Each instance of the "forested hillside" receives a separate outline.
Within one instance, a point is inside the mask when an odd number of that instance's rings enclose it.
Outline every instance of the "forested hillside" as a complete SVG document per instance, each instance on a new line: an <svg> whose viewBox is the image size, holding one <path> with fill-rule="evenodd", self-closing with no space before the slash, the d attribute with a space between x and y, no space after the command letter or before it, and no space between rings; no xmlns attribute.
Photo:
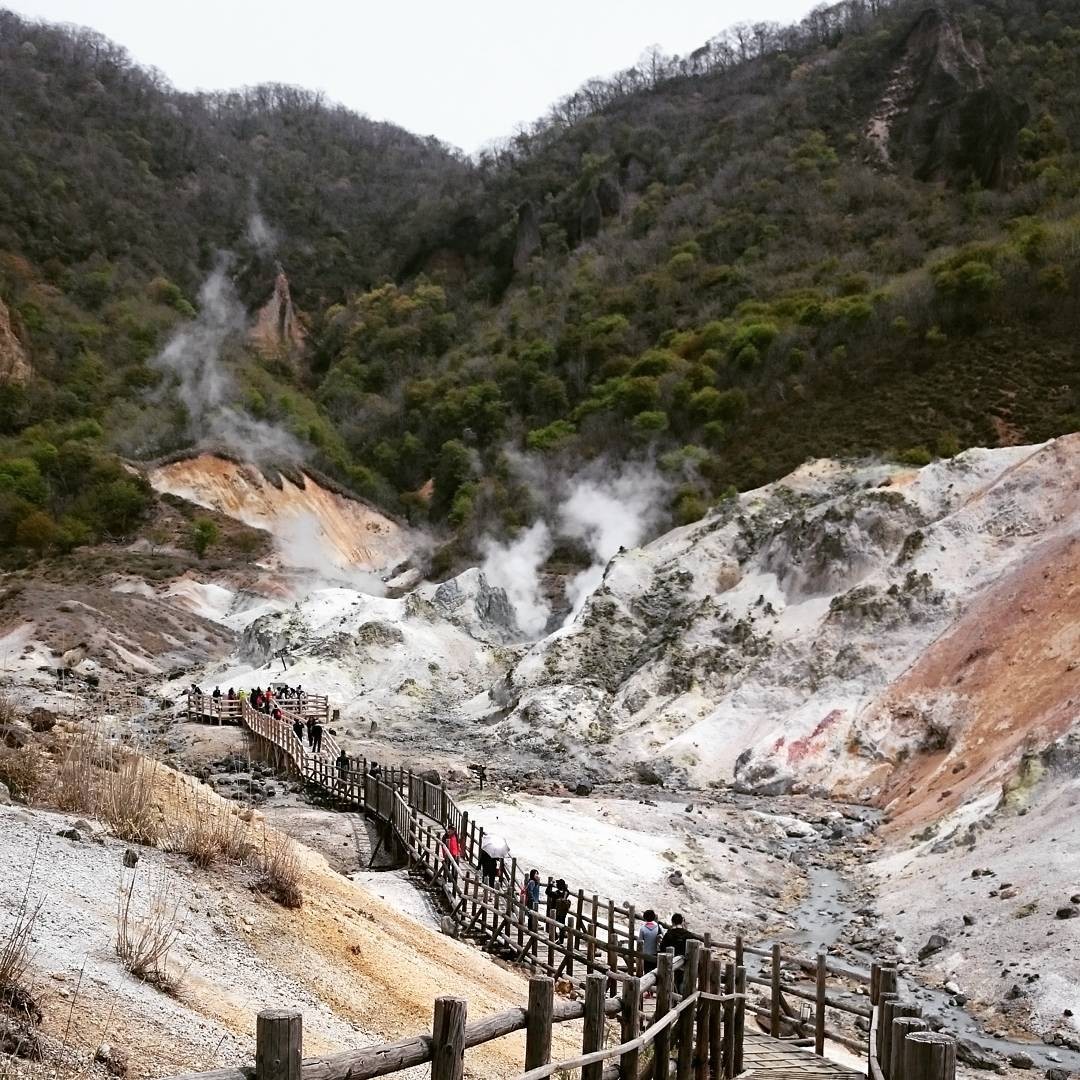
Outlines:
<svg viewBox="0 0 1080 1080"><path fill-rule="evenodd" d="M690 521L725 492L772 480L808 456L882 452L916 463L966 447L1038 440L1079 427L1080 217L1080 1L849 1L790 27L737 27L683 59L652 55L609 81L589 83L532 127L471 162L437 143L358 117L300 90L276 86L218 95L181 95L94 33L36 25L0 11L0 372L0 490L0 542L14 558L133 530L149 493L112 455L147 457L183 449L192 426L156 354L199 305L199 286L224 251L233 253L228 272L250 315L272 294L278 261L287 273L301 330L270 350L234 333L223 350L237 408L302 440L312 462L389 509L445 529L460 553L480 531L511 530L530 519L530 498L506 461L508 450L529 450L561 469L596 456L652 456L671 477L671 514Z"/></svg>

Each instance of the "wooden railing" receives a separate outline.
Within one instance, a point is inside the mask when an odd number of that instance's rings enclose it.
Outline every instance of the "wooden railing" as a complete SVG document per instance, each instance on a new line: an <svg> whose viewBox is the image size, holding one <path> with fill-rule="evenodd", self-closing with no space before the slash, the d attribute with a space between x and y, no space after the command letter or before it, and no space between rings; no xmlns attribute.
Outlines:
<svg viewBox="0 0 1080 1080"><path fill-rule="evenodd" d="M895 968L874 964L871 969L870 995L872 1015L868 1047L868 1080L955 1080L956 1066L956 1041L952 1036L930 1031L928 1022L922 1018L922 1007L901 997Z"/></svg>
<svg viewBox="0 0 1080 1080"><path fill-rule="evenodd" d="M529 908L522 895L526 877L514 858L505 860L496 884L480 872L484 829L456 804L444 787L406 770L344 755L335 737L325 729L321 753L315 753L293 733L292 717L282 703L283 720L256 710L245 700L238 710L240 723L280 754L283 762L341 805L359 810L377 822L384 844L417 874L423 875L445 902L449 929L538 972L530 981L530 1004L466 1026L464 1001L437 999L433 1034L306 1062L289 1080L362 1080L430 1062L436 1080L460 1077L444 1061L460 1061L465 1049L526 1029L526 1079L539 1080L560 1071L580 1071L583 1080L620 1076L638 1080L641 1051L652 1052L648 1073L654 1080L729 1078L741 1073L746 1013L753 1015L763 1032L823 1051L827 1038L867 1056L871 1080L923 1080L881 1067L893 1048L875 1045L894 1017L880 1013L895 992L895 969L875 966L863 973L821 953L814 957L784 955L778 943L764 949L745 944L739 935L730 943L713 941L708 933L692 936L682 957L661 953L655 970L646 974L637 936L639 919L635 906L578 890L564 919ZM551 1025L583 1019L582 1058L550 1064ZM827 1022L831 1012L872 1021L870 1044ZM602 1049L605 1017L620 1018L621 1039L616 1047ZM653 1022L642 1031L642 994L657 993ZM446 826L455 826L462 853L455 861L442 841ZM799 989L785 979L785 970L813 975L813 989ZM251 1080L241 1069L202 1074L205 1080ZM552 1001L559 983L574 987L583 1001ZM803 1018L788 1000L812 1002L812 1015ZM870 985L870 1002L849 992L851 984ZM748 957L768 961L759 975L747 973ZM325 722L330 706L322 699L320 719ZM201 697L192 707L198 713L206 699ZM300 1020L289 1014L298 1035ZM954 1080L936 1074L925 1080Z"/></svg>

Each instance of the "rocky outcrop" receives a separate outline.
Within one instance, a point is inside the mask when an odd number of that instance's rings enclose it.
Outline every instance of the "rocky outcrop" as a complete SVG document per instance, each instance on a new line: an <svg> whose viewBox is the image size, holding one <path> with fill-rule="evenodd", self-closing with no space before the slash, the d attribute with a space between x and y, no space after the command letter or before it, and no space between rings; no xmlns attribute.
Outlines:
<svg viewBox="0 0 1080 1080"><path fill-rule="evenodd" d="M0 383L24 383L31 377L32 369L25 348L13 329L10 311L1 299L0 302Z"/></svg>
<svg viewBox="0 0 1080 1080"><path fill-rule="evenodd" d="M504 589L491 586L482 572L476 568L471 568L460 575L441 584L434 591L431 601L437 612L478 640L493 643L504 643L518 640L520 635L513 609Z"/></svg>
<svg viewBox="0 0 1080 1080"><path fill-rule="evenodd" d="M541 238L539 226L539 217L533 201L527 200L520 205L518 212L515 248L513 258L513 267L515 272L520 272L525 269L532 257L541 248Z"/></svg>
<svg viewBox="0 0 1080 1080"><path fill-rule="evenodd" d="M864 131L873 157L889 168L905 161L920 180L943 180L961 187L975 181L985 187L1002 187L1010 181L1017 157L1017 137L1027 118L1027 107L992 84L979 43L966 41L957 21L942 9L932 7L918 17L907 34L885 90Z"/></svg>
<svg viewBox="0 0 1080 1080"><path fill-rule="evenodd" d="M259 311L250 332L250 338L260 351L275 356L283 354L291 355L303 350L306 334L298 319L291 297L289 282L283 268L278 265L273 295Z"/></svg>

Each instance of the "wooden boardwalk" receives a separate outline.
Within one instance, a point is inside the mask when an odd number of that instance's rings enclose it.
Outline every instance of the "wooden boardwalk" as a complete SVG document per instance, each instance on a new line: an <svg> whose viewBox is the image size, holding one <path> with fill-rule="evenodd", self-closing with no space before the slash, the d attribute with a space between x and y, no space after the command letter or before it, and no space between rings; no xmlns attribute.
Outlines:
<svg viewBox="0 0 1080 1080"><path fill-rule="evenodd" d="M864 1072L854 1070L815 1054L811 1048L796 1046L773 1038L762 1033L747 1031L744 1036L743 1051L744 1077L760 1080L827 1080L832 1077L841 1080L854 1080L865 1076Z"/></svg>
<svg viewBox="0 0 1080 1080"><path fill-rule="evenodd" d="M529 908L523 899L524 876L513 859L483 861L484 829L456 804L447 789L397 767L386 768L346 755L324 727L321 753L313 753L292 722L310 717L328 727L331 711L325 698L283 704L281 721L253 709L248 702L215 702L193 694L189 716L242 723L278 764L294 771L352 819L362 814L378 832L379 844L426 881L445 907L444 929L532 970L528 1006L467 1023L464 1000L437 998L433 1033L301 1062L299 1014L271 1011L259 1016L270 1027L279 1023L295 1047L296 1072L256 1080L365 1080L431 1062L433 1080L461 1080L465 1049L517 1031L527 1031L524 1080L543 1080L558 1073L587 1080L731 1080L738 1075L758 1080L853 1080L866 1074L822 1057L827 1041L838 1042L868 1062L872 1080L905 1080L882 1072L877 1059L887 1060L892 1007L918 1008L896 1000L896 969L874 965L868 975L822 953L814 957L783 955L778 943L767 950L693 934L683 956L661 953L657 970L645 974L637 931L641 920L633 905L578 892L560 919ZM583 1020L582 1057L551 1063L551 1025ZM443 829L454 826L461 840L460 856L453 860L442 842ZM250 1071L227 1069L203 1075L203 1080L251 1080ZM603 1047L607 1019L619 1020L619 1045ZM871 1019L870 1045L850 1021L859 1017ZM870 985L870 1000L850 994L852 982ZM748 956L768 961L758 975L747 972ZM779 1036L794 1028L810 1045L800 1046ZM802 985L781 978L783 970L803 973ZM676 972L689 988L682 996L674 991ZM916 1032L908 1037L934 1041L948 1037ZM943 1080L952 1080L953 1064L935 1072ZM747 1021L752 1015L770 1034L759 1033ZM810 1003L809 1017L795 1010L799 1002ZM879 996L887 1014L879 1032Z"/></svg>

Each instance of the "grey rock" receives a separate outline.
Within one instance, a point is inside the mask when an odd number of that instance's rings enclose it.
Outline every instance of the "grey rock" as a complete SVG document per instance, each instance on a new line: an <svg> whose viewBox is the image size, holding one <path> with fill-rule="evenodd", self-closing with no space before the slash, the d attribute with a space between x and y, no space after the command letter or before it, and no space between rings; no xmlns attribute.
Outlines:
<svg viewBox="0 0 1080 1080"><path fill-rule="evenodd" d="M956 1041L957 1057L959 1061L976 1069L995 1071L1001 1071L1002 1064L996 1055L980 1046L976 1041L970 1039L962 1038Z"/></svg>
<svg viewBox="0 0 1080 1080"><path fill-rule="evenodd" d="M11 797L9 789L6 784L0 781L0 805L11 805Z"/></svg>
<svg viewBox="0 0 1080 1080"><path fill-rule="evenodd" d="M684 884L684 879L681 871L676 870L669 876L668 881L672 886L679 887Z"/></svg>
<svg viewBox="0 0 1080 1080"><path fill-rule="evenodd" d="M574 793L579 796L585 797L591 795L593 789L589 783L581 781L577 783L574 790Z"/></svg>
<svg viewBox="0 0 1080 1080"><path fill-rule="evenodd" d="M919 950L918 955L919 960L924 960L937 953L948 946L949 942L947 938L940 934L933 934L928 939L925 945Z"/></svg>
<svg viewBox="0 0 1080 1080"><path fill-rule="evenodd" d="M128 868L134 868L137 864L139 859L139 855L133 848L127 848L123 855L123 865Z"/></svg>
<svg viewBox="0 0 1080 1080"><path fill-rule="evenodd" d="M1032 1069L1035 1064L1034 1060L1028 1053L1021 1051L1010 1053L1008 1061L1011 1066L1018 1069Z"/></svg>
<svg viewBox="0 0 1080 1080"><path fill-rule="evenodd" d="M976 920L974 916L969 914L965 914L962 918L965 926L973 926Z"/></svg>
<svg viewBox="0 0 1080 1080"><path fill-rule="evenodd" d="M83 840L83 836L76 828L67 828L57 832L58 836L78 842Z"/></svg>
<svg viewBox="0 0 1080 1080"><path fill-rule="evenodd" d="M1046 1080L1069 1080L1069 1072L1065 1069L1057 1067L1051 1067L1046 1070L1045 1074Z"/></svg>
<svg viewBox="0 0 1080 1080"><path fill-rule="evenodd" d="M1063 906L1055 911L1055 917L1062 920L1075 918L1080 916L1080 907L1076 906Z"/></svg>

